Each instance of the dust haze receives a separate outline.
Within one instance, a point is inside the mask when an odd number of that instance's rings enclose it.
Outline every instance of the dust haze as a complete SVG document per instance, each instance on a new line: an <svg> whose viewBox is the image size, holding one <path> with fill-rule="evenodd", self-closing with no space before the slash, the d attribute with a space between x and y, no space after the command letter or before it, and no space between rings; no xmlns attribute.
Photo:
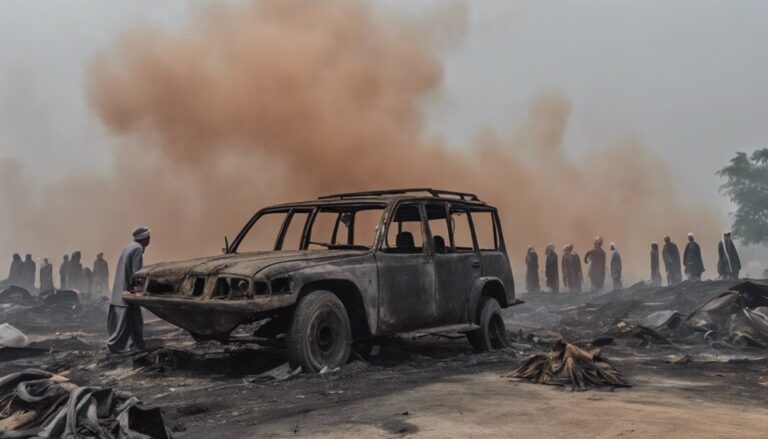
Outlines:
<svg viewBox="0 0 768 439"><path fill-rule="evenodd" d="M146 256L149 262L219 253L225 235L234 236L248 217L264 204L305 199L332 192L414 186L428 186L473 192L500 209L513 267L521 279L523 253L528 244L535 245L542 257L545 244L573 242L581 256L591 245L592 237L599 234L619 245L629 278L648 278L648 243L670 233L680 245L690 230L707 243L718 236L723 227L714 209L690 203L677 189L678 179L661 158L631 137L611 144L582 145L578 157L567 157L561 148L572 104L564 94L552 89L532 98L526 120L509 120L509 129L502 133L480 129L471 145L450 145L425 130L428 107L440 98L443 75L441 54L458 42L466 31L466 10L460 5L447 5L416 18L384 13L366 1L267 0L244 4L215 4L203 10L178 32L143 26L124 34L92 61L87 86L89 103L107 129L121 140L110 178L76 175L52 186L41 187L26 177L20 163L0 160L0 203L14 208L1 211L0 248L49 256L56 262L65 251L84 250L87 261L99 250L114 258L135 225L146 224L153 230L153 243ZM707 274L714 273L714 252L704 251Z"/></svg>

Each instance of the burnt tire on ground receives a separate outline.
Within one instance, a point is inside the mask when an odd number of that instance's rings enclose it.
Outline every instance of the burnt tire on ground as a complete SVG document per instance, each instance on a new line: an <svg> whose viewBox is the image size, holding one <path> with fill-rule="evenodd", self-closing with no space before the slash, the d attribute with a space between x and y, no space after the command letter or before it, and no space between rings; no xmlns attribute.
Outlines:
<svg viewBox="0 0 768 439"><path fill-rule="evenodd" d="M287 335L287 341L289 361L293 368L301 366L304 372L317 372L326 367L333 368L343 366L347 361L350 354L352 339L350 322L345 308L341 301L332 292L319 290L309 294L301 299L296 307L290 328Z"/></svg>
<svg viewBox="0 0 768 439"><path fill-rule="evenodd" d="M496 299L489 297L482 297L478 307L476 322L481 328L467 333L467 338L472 345L476 352L483 352L495 349L500 349L510 346L507 337L505 324L501 312L501 308Z"/></svg>

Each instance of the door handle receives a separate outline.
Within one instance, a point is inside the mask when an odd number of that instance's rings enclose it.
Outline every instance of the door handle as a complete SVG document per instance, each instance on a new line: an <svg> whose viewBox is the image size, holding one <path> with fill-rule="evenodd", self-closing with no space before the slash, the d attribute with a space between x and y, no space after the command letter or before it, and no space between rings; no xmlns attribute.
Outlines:
<svg viewBox="0 0 768 439"><path fill-rule="evenodd" d="M481 264L480 265L480 261L474 260L471 265L472 265L473 268L479 268Z"/></svg>

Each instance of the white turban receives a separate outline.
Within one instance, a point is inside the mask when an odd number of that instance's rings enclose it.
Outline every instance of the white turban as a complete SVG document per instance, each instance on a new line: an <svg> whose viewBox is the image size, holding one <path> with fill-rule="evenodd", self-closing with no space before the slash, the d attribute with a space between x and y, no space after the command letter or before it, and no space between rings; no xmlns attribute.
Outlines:
<svg viewBox="0 0 768 439"><path fill-rule="evenodd" d="M146 227L142 226L137 228L136 228L132 233L134 240L139 241L150 237L150 229Z"/></svg>

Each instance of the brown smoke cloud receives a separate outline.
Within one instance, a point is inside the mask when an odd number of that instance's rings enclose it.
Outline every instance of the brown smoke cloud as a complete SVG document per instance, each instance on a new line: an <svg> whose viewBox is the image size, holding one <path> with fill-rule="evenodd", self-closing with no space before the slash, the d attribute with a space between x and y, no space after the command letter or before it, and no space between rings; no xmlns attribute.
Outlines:
<svg viewBox="0 0 768 439"><path fill-rule="evenodd" d="M92 62L88 84L89 102L108 129L122 139L111 178L79 177L43 191L41 204L16 210L7 221L18 226L18 232L5 240L10 245L50 249L52 242L61 242L55 250L78 247L93 252L103 248L115 255L135 224L148 224L155 236L147 259L156 260L212 254L220 249L224 233L232 236L253 212L268 203L308 198L329 192L412 186L429 186L474 192L500 208L513 265L520 279L524 249L530 242L542 253L544 244L573 242L582 256L597 233L619 244L628 271L647 278L648 243L668 233L682 240L689 230L708 238L717 236L722 227L713 211L689 204L676 190L676 180L663 161L632 139L608 145L586 147L581 157L567 159L561 147L571 108L568 100L557 92L543 94L532 101L528 119L511 125L509 138L490 131L481 132L471 145L450 148L425 133L425 106L439 93L444 73L439 53L464 31L465 11L460 7L442 8L417 20L380 13L367 1L266 0L243 4L219 4L207 8L178 33L155 28L139 28L123 36ZM13 200L17 191L12 189L0 197Z"/></svg>

